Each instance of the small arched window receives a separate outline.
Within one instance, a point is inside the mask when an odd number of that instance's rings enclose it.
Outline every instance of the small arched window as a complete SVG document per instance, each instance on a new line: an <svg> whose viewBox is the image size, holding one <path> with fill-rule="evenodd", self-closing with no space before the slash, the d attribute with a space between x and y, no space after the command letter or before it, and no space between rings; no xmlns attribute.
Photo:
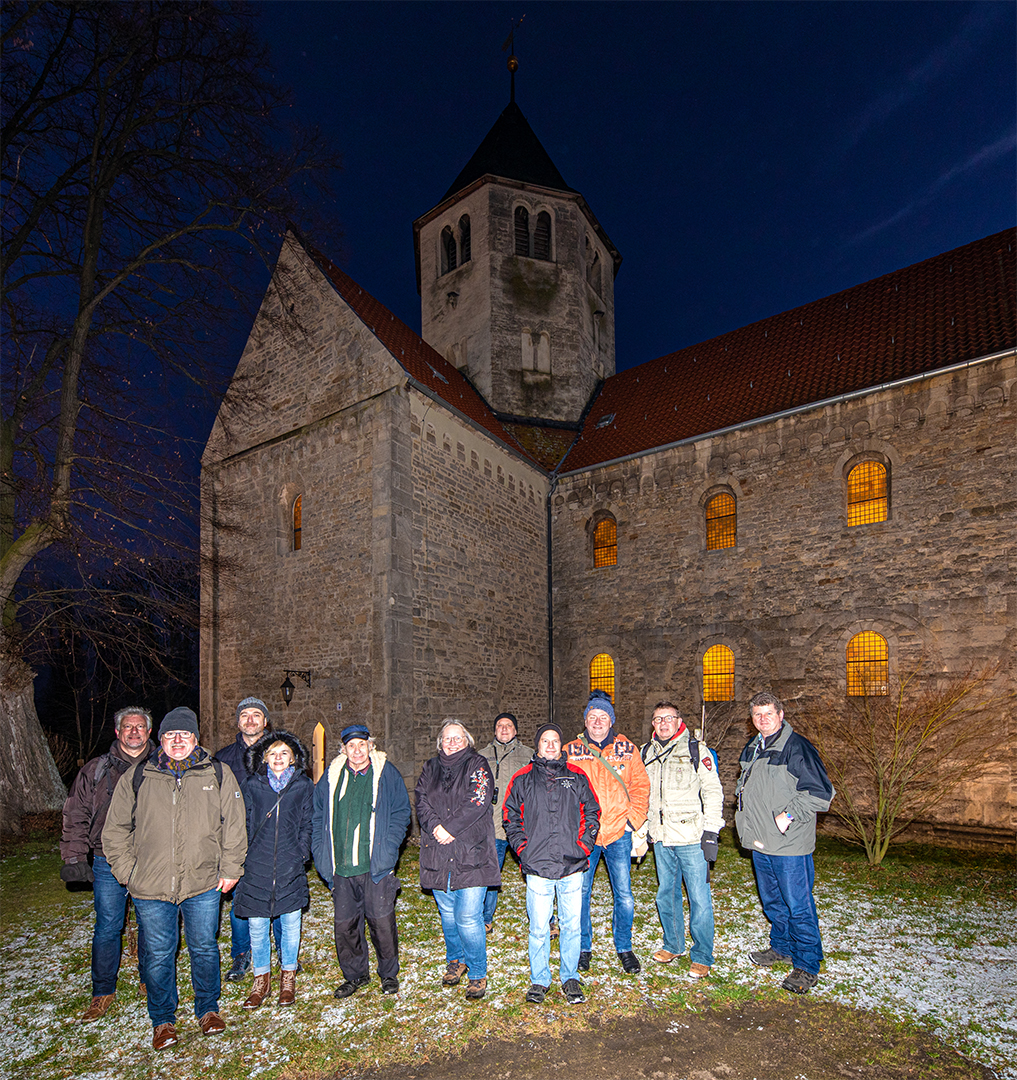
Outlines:
<svg viewBox="0 0 1017 1080"><path fill-rule="evenodd" d="M602 653L594 657L590 664L590 691L600 690L608 694L613 704L615 699L615 667L613 659L607 654Z"/></svg>
<svg viewBox="0 0 1017 1080"><path fill-rule="evenodd" d="M880 462L869 460L860 463L850 470L847 479L847 510L849 527L883 521L888 519L888 476L886 467Z"/></svg>
<svg viewBox="0 0 1017 1080"><path fill-rule="evenodd" d="M442 274L448 273L456 268L457 264L456 241L450 226L446 226L442 231L441 236L441 262Z"/></svg>
<svg viewBox="0 0 1017 1080"><path fill-rule="evenodd" d="M707 550L716 550L736 547L736 504L734 496L726 491L713 496L706 504L705 511Z"/></svg>
<svg viewBox="0 0 1017 1080"><path fill-rule="evenodd" d="M517 206L514 213L514 235L515 255L530 256L529 219L529 214L526 208L522 206Z"/></svg>
<svg viewBox="0 0 1017 1080"><path fill-rule="evenodd" d="M596 525L594 532L594 567L597 568L617 565L617 528L614 519L604 519Z"/></svg>
<svg viewBox="0 0 1017 1080"><path fill-rule="evenodd" d="M471 260L471 225L469 215L463 215L460 219L459 223L460 245L460 263L463 264Z"/></svg>
<svg viewBox="0 0 1017 1080"><path fill-rule="evenodd" d="M326 753L326 741L324 725L320 722L315 725L312 736L312 779L316 784L324 772L327 764Z"/></svg>
<svg viewBox="0 0 1017 1080"><path fill-rule="evenodd" d="M534 233L533 244L533 258L547 261L551 259L551 219L549 213L541 210L537 217Z"/></svg>
<svg viewBox="0 0 1017 1080"><path fill-rule="evenodd" d="M886 696L888 692L888 645L885 638L873 631L864 631L852 637L847 646L846 659L847 692L849 696Z"/></svg>
<svg viewBox="0 0 1017 1080"><path fill-rule="evenodd" d="M703 658L703 701L730 701L734 699L734 686L735 660L733 650L721 644L717 644L707 650Z"/></svg>
<svg viewBox="0 0 1017 1080"><path fill-rule="evenodd" d="M302 544L302 495L298 495L294 501L292 512L292 551L300 551Z"/></svg>

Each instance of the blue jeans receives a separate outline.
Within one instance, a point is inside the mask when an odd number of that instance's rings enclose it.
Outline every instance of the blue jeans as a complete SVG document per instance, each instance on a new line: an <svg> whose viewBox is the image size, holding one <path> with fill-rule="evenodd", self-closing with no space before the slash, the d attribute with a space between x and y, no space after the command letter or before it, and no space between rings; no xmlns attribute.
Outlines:
<svg viewBox="0 0 1017 1080"><path fill-rule="evenodd" d="M483 906L486 890L485 885L461 889L442 891L435 889L433 893L440 914L446 949L446 963L459 961L467 964L470 980L486 978L487 970L486 935L483 919Z"/></svg>
<svg viewBox="0 0 1017 1080"><path fill-rule="evenodd" d="M615 949L619 952L631 951L631 935L634 917L634 902L631 890L631 832L627 829L621 838L605 846L595 846L589 860L589 868L583 875L581 941L581 951L592 951L591 893L598 863L602 855L606 865L613 894L613 907L612 926Z"/></svg>
<svg viewBox="0 0 1017 1080"><path fill-rule="evenodd" d="M685 952L685 923L682 902L682 885L683 879L688 897L690 914L690 932L693 943L690 953L690 961L711 967L714 960L713 948L715 928L711 889L707 879L708 865L700 844L666 846L658 842L653 847L659 885L656 897L656 904L663 931L663 946L665 950L679 955Z"/></svg>
<svg viewBox="0 0 1017 1080"><path fill-rule="evenodd" d="M252 950L249 920L235 915L233 903L230 903L231 945L231 960ZM282 933L280 915L272 918L272 930L277 951L281 953L281 943Z"/></svg>
<svg viewBox="0 0 1017 1080"><path fill-rule="evenodd" d="M107 860L101 855L95 853L92 868L94 877L93 896L95 923L91 951L92 996L101 996L115 993L122 952L122 933L124 925L128 892L114 877ZM140 981L144 983L144 938L139 921L138 946L138 964Z"/></svg>
<svg viewBox="0 0 1017 1080"><path fill-rule="evenodd" d="M219 917L220 893L216 888L176 904L167 901L133 898L139 925L145 934L146 952L145 969L148 1011L153 1027L166 1023L174 1023L178 1001L176 961L180 935L180 918L182 914L191 968L191 979L195 997L194 1012L199 1019L207 1012L217 1012L220 992L220 960L216 935Z"/></svg>
<svg viewBox="0 0 1017 1080"><path fill-rule="evenodd" d="M500 891L500 887L488 887L484 901L483 920L486 925L493 922ZM508 847L507 840L495 838L495 843L499 869L503 867Z"/></svg>
<svg viewBox="0 0 1017 1080"><path fill-rule="evenodd" d="M296 970L301 933L301 910L297 909L271 919L267 917L251 917L247 920L250 933L253 975L268 974L271 969L271 950L269 925L279 923L281 928L280 964L281 970Z"/></svg>
<svg viewBox="0 0 1017 1080"><path fill-rule="evenodd" d="M578 978L578 963L580 950L583 879L582 871L560 879L546 879L533 874L527 874L526 885L527 912L529 919L529 957L531 982L546 987L551 983L550 958L550 922L556 895L560 928L559 951L559 973L562 984L569 980Z"/></svg>
<svg viewBox="0 0 1017 1080"><path fill-rule="evenodd" d="M771 925L769 946L779 953L791 956L794 966L818 975L823 953L817 911L813 897L814 865L812 854L800 856L772 856L753 850L752 858L758 890L764 912Z"/></svg>

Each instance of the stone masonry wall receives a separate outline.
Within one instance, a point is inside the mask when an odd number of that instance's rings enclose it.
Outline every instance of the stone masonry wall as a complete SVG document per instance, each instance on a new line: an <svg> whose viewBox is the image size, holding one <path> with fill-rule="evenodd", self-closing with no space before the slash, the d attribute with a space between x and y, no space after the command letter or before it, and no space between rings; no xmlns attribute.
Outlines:
<svg viewBox="0 0 1017 1080"><path fill-rule="evenodd" d="M1016 684L1017 590L1014 570L1017 491L1013 356L573 476L562 478L553 499L556 715L578 720L589 689L589 661L600 651L615 659L618 725L633 738L649 738L651 706L664 693L674 697L687 716L700 716L702 657L709 646L722 642L736 654L735 702L712 706L712 741L724 732L721 770L729 800L733 792L737 755L748 735L747 700L757 689L772 688L789 702L788 716L822 696L846 697L845 650L849 638L863 630L876 630L889 642L891 671L928 670L957 675L999 660L1012 690ZM941 813L945 819L1012 832L1014 824L1014 723L1009 709L998 718L1010 736L1008 746ZM891 507L889 521L847 528L845 475L857 459L876 456L890 469ZM737 545L728 550L706 551L703 503L714 490L729 490L737 499ZM593 569L590 525L607 512L618 520L618 566Z"/></svg>

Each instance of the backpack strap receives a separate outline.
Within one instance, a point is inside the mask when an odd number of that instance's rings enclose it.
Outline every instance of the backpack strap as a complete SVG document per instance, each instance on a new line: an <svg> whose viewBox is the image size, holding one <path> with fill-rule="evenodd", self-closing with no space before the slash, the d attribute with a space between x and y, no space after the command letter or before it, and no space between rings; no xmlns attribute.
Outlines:
<svg viewBox="0 0 1017 1080"><path fill-rule="evenodd" d="M134 799L132 808L131 829L134 830L139 790L144 779L144 768L149 759L147 758L134 767L132 778L132 784ZM221 790L222 780L222 764L214 757L211 761L216 778L217 785Z"/></svg>

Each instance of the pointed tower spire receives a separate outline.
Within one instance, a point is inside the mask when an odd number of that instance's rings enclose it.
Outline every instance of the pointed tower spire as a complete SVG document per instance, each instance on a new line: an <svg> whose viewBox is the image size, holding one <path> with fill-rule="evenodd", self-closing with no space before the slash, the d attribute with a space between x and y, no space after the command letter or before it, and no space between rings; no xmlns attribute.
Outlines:
<svg viewBox="0 0 1017 1080"><path fill-rule="evenodd" d="M510 104L515 104L515 74L519 66L517 57L514 54L514 33L521 25L525 18L525 14L516 22L512 22L510 32L502 47L502 51L509 51L510 53L507 62L507 67L510 74Z"/></svg>

